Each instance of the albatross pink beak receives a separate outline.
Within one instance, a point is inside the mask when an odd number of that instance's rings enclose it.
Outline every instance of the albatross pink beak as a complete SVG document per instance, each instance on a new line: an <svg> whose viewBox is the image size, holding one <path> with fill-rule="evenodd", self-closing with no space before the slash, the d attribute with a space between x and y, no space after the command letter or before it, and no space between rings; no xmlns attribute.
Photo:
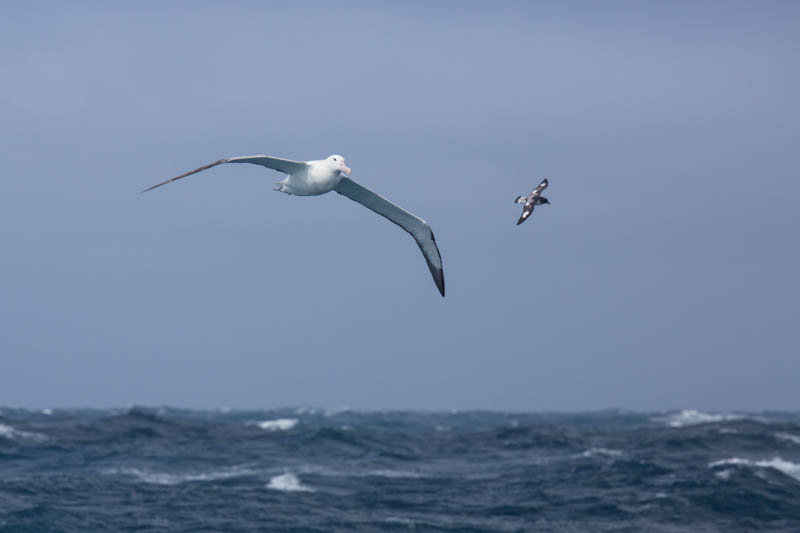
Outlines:
<svg viewBox="0 0 800 533"><path fill-rule="evenodd" d="M345 165L343 163L341 166L341 171L347 176L349 176L351 172L351 169Z"/></svg>

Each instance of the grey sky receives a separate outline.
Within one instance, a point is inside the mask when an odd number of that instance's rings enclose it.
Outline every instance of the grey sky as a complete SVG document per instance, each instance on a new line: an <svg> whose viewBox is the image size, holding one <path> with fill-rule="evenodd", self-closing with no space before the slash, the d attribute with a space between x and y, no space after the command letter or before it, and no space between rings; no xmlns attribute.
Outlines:
<svg viewBox="0 0 800 533"><path fill-rule="evenodd" d="M794 2L384 3L104 3L5 3L0 21L0 244L0 404L37 407L160 404L194 407L350 406L357 408L597 409L604 408L796 409L800 404L798 355L800 139L800 5ZM222 157L260 153L303 160L344 154L356 180L429 221L435 232L446 270L447 298L440 298L420 253L408 234L336 193L314 198L289 197L270 190L281 175L252 165L222 166L141 196L146 186ZM545 176L552 205L540 208L520 227L514 197L528 192Z"/></svg>

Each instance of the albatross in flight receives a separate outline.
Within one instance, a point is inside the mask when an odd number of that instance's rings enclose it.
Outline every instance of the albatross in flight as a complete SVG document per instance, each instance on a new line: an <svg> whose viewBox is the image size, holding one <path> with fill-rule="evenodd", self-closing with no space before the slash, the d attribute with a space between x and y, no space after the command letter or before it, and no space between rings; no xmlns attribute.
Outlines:
<svg viewBox="0 0 800 533"><path fill-rule="evenodd" d="M517 223L518 226L525 221L532 213L536 205L546 204L550 204L549 200L545 197L541 196L541 194L547 187L549 183L547 179L544 179L527 197L521 196L517 196L514 203L523 204L523 211Z"/></svg>
<svg viewBox="0 0 800 533"><path fill-rule="evenodd" d="M446 295L441 257L432 231L428 223L377 194L349 179L351 169L345 165L345 159L339 155L332 155L323 160L301 162L263 155L224 158L155 185L141 192L146 192L161 186L224 163L248 163L260 165L286 174L286 178L276 183L273 189L291 195L306 196L321 195L333 190L361 204L396 224L412 235L422 252L438 289L442 296Z"/></svg>

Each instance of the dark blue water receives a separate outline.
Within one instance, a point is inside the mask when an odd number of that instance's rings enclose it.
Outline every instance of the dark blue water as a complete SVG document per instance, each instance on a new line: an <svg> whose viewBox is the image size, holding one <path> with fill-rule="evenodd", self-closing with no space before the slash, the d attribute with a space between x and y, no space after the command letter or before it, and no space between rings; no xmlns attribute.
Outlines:
<svg viewBox="0 0 800 533"><path fill-rule="evenodd" d="M195 411L164 409L30 411L0 408L0 532L172 531L374 531L397 530L440 531L800 531L800 413L761 413L757 415L719 415L689 411L649 414L613 411L578 414L364 412L291 409L244 412Z"/></svg>

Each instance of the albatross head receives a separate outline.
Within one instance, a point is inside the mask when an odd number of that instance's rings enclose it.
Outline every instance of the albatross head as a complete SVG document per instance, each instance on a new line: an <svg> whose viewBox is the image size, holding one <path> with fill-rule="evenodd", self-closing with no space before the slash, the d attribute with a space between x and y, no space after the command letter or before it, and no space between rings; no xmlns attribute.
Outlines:
<svg viewBox="0 0 800 533"><path fill-rule="evenodd" d="M351 169L345 165L345 161L343 157L339 155L332 155L327 158L328 162L335 171L339 172L343 176L347 177L351 174Z"/></svg>

